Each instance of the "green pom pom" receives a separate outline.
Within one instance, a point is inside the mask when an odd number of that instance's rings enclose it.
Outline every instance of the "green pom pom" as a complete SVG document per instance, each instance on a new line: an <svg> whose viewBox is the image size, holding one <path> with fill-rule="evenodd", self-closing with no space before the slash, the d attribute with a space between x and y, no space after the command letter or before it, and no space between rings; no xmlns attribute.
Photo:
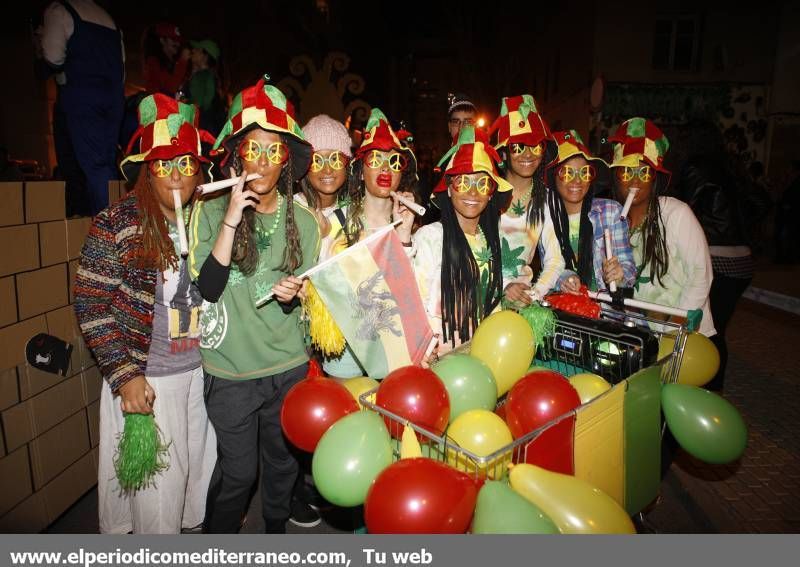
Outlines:
<svg viewBox="0 0 800 567"><path fill-rule="evenodd" d="M155 484L155 475L169 468L168 455L169 443L165 443L153 415L133 414L126 414L124 430L119 439L114 461L115 470L120 487L123 492L135 492Z"/></svg>
<svg viewBox="0 0 800 567"><path fill-rule="evenodd" d="M537 303L533 303L519 311L519 314L526 320L533 331L537 348L543 348L545 337L549 337L554 334L556 325L556 318L553 312L549 309Z"/></svg>

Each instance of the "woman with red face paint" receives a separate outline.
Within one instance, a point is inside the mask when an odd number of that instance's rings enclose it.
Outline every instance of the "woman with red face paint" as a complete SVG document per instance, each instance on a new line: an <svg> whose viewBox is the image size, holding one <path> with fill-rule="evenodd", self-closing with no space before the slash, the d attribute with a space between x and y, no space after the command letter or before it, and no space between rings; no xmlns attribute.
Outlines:
<svg viewBox="0 0 800 567"><path fill-rule="evenodd" d="M344 250L375 231L395 221L403 221L395 228L400 239L410 254L412 246L411 235L415 214L401 204L392 194L414 199L411 188L416 179L416 161L413 152L399 140L384 114L375 107L366 125L362 143L356 151L351 163L345 198L348 202L347 207L335 210L328 218L331 223L330 234L323 240L319 261L323 261ZM329 376L337 378L350 378L364 375L364 370L349 348L347 345L341 356L325 359L322 367Z"/></svg>

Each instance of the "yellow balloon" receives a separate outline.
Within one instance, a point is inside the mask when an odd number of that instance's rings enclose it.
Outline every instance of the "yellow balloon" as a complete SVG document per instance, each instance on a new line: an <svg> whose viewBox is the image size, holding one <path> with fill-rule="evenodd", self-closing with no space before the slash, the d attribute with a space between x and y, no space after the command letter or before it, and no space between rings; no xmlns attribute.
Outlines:
<svg viewBox="0 0 800 567"><path fill-rule="evenodd" d="M578 393L580 398L581 404L585 404L611 388L611 385L598 375L590 373L581 373L573 376L568 379L570 383Z"/></svg>
<svg viewBox="0 0 800 567"><path fill-rule="evenodd" d="M400 459L405 459L422 457L422 451L413 428L410 425L406 424L403 431L400 447Z"/></svg>
<svg viewBox="0 0 800 567"><path fill-rule="evenodd" d="M353 396L359 404L359 408L363 409L359 400L359 396L368 391L377 388L380 384L375 380L368 377L356 377L358 378L353 378L342 381L342 383L345 387Z"/></svg>
<svg viewBox="0 0 800 567"><path fill-rule="evenodd" d="M637 533L627 512L612 498L597 488L584 481L573 476L552 472L536 466L527 464L519 464L512 467L509 478L512 489L540 508L545 515L549 517L563 534L630 534Z"/></svg>
<svg viewBox="0 0 800 567"><path fill-rule="evenodd" d="M447 435L455 444L479 457L486 457L511 444L514 439L507 425L499 416L487 410L476 409L464 412L453 421L447 431ZM507 467L511 460L512 454L510 450L498 457L484 464L476 464L473 460L448 449L448 462L457 469L473 475L477 472L481 478L501 478L505 475Z"/></svg>
<svg viewBox="0 0 800 567"><path fill-rule="evenodd" d="M523 317L514 311L507 310L494 313L481 322L475 332L471 342L470 354L487 364L495 377L499 397L508 392L515 383L525 375L535 355L535 344L533 332Z"/></svg>
<svg viewBox="0 0 800 567"><path fill-rule="evenodd" d="M678 383L701 387L711 381L719 369L720 359L718 350L711 340L699 333L693 332L688 334L683 354L683 358L678 377ZM674 351L675 337L671 335L663 335L659 343L659 360Z"/></svg>

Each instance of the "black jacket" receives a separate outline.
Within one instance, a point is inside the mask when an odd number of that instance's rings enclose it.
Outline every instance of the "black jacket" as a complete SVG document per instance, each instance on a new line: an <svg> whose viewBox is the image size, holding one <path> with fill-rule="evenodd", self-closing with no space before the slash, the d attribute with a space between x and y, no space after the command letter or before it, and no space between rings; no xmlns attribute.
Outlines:
<svg viewBox="0 0 800 567"><path fill-rule="evenodd" d="M749 228L759 221L766 213L768 206L760 203L755 194L751 195L749 180L738 179L726 169L723 163L709 158L696 158L688 161L681 170L678 182L679 197L691 207L703 229L710 246L737 246L750 244Z"/></svg>

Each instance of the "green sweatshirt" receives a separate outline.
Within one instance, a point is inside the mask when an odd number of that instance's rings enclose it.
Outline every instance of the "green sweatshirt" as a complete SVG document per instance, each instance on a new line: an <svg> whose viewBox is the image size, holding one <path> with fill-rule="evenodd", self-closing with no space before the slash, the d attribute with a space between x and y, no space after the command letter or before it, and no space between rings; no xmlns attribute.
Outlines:
<svg viewBox="0 0 800 567"><path fill-rule="evenodd" d="M317 221L309 210L290 199L284 199L282 218L269 246L259 245L259 263L254 275L246 277L232 264L226 288L217 303L204 302L201 324L201 340L200 349L204 368L211 374L227 379L244 380L271 376L296 367L308 360L305 348L299 306L286 315L275 298L260 308L256 308L255 301L266 294L285 274L277 270L282 261L286 240L284 224L287 204L294 207L295 220L299 231L303 262L294 274L299 274L316 264L319 251L320 233ZM190 250L189 265L192 278L196 280L203 265L213 248L229 202L225 196L196 204L190 224ZM276 213L256 216L262 227L271 227Z"/></svg>

